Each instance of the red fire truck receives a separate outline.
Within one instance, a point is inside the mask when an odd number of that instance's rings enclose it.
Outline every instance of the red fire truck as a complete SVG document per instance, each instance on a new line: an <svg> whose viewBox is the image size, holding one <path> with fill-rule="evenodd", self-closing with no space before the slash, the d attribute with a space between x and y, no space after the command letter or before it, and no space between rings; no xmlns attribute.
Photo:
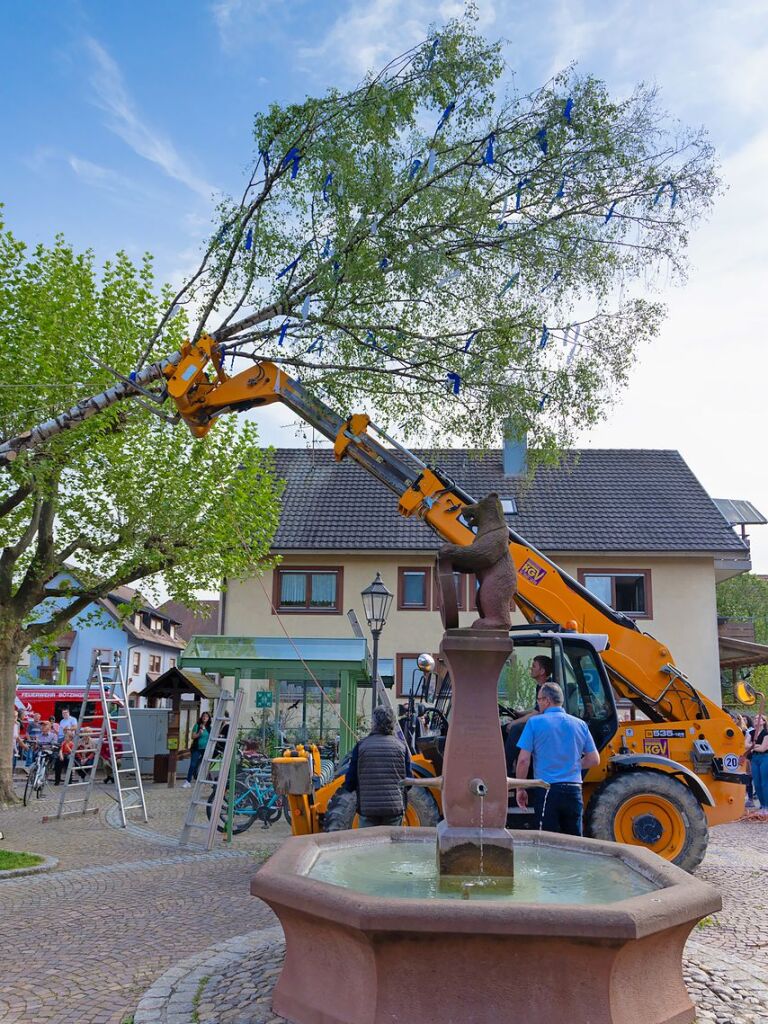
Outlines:
<svg viewBox="0 0 768 1024"><path fill-rule="evenodd" d="M26 732L25 723L37 711L44 721L54 716L57 723L62 719L62 709L67 708L73 717L79 718L85 689L77 686L62 687L43 684L18 684L16 692L16 708L22 712L22 734ZM102 722L100 699L88 701L86 716L86 722L90 726L100 730ZM92 695L98 696L98 691L92 691ZM108 696L111 688L106 686Z"/></svg>

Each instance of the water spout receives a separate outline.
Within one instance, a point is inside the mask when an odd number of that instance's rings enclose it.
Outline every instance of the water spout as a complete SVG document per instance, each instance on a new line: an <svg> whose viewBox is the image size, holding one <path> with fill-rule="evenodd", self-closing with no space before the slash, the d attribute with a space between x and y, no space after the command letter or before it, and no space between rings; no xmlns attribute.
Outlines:
<svg viewBox="0 0 768 1024"><path fill-rule="evenodd" d="M487 784L481 779L471 779L469 783L469 790L474 795L480 796L481 798L486 796L488 791Z"/></svg>

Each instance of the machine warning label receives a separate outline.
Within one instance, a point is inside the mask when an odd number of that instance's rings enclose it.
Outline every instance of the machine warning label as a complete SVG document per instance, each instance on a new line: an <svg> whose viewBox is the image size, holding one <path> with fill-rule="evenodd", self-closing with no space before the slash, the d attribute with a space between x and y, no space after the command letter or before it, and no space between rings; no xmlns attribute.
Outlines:
<svg viewBox="0 0 768 1024"><path fill-rule="evenodd" d="M643 749L644 753L667 757L669 756L669 739L660 737L655 739L651 739L645 738L643 742Z"/></svg>
<svg viewBox="0 0 768 1024"><path fill-rule="evenodd" d="M517 572L535 585L538 585L546 575L547 571L529 558L522 565Z"/></svg>
<svg viewBox="0 0 768 1024"><path fill-rule="evenodd" d="M650 733L646 732L646 735L650 735L654 738L685 738L686 736L685 730L673 729L655 729L650 731Z"/></svg>

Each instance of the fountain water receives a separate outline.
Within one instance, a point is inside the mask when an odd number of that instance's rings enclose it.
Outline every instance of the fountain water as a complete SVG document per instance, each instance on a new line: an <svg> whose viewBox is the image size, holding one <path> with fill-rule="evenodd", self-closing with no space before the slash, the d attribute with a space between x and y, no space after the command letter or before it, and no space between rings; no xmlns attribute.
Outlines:
<svg viewBox="0 0 768 1024"><path fill-rule="evenodd" d="M496 1024L514 1009L515 1019L540 1024L567 1017L577 1024L690 1024L695 1014L683 982L681 964L684 942L696 921L721 908L718 892L644 849L542 832L512 835L505 828L509 785L536 785L535 781L508 780L497 713L496 680L511 649L509 595L515 577L506 542L507 533L498 499L491 495L466 512L483 507L484 524L470 548L443 548L438 565L444 604L443 654L452 670L453 702L441 779L418 781L441 788L444 818L436 830L380 828L291 838L257 873L250 888L278 914L286 936L286 958L273 998L274 1011L298 1024L404 1024L436 1018L444 1024ZM477 573L479 620L468 630L456 629L454 570ZM492 504L498 528L490 545L487 512Z"/></svg>

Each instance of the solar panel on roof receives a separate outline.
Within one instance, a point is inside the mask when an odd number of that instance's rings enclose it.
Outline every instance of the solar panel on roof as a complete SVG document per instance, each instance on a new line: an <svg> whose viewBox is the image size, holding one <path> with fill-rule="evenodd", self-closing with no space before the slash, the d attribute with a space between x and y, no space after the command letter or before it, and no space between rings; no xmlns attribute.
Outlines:
<svg viewBox="0 0 768 1024"><path fill-rule="evenodd" d="M712 499L726 521L733 525L762 525L768 523L767 519L758 511L752 503L746 500L722 499Z"/></svg>

